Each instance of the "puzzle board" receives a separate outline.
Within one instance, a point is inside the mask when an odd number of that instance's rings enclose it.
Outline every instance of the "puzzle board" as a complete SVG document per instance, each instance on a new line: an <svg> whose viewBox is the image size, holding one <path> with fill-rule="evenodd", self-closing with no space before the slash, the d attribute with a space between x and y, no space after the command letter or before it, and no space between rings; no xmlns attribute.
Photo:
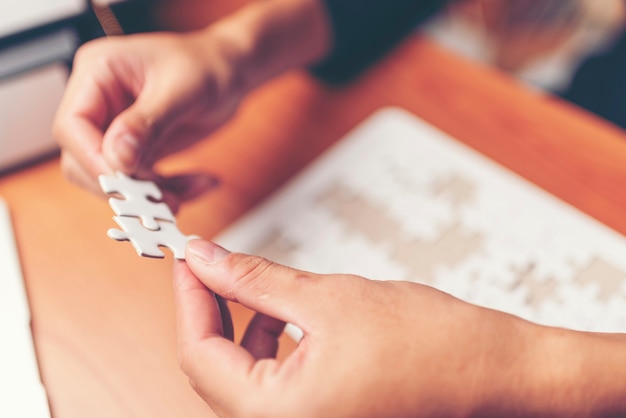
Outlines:
<svg viewBox="0 0 626 418"><path fill-rule="evenodd" d="M626 238L410 114L398 109L384 109L371 117L259 206L226 230L216 241L230 250L261 255L280 263L319 273L352 273L375 279L408 280L427 284L473 303L511 313L539 323L582 330L626 333Z"/></svg>

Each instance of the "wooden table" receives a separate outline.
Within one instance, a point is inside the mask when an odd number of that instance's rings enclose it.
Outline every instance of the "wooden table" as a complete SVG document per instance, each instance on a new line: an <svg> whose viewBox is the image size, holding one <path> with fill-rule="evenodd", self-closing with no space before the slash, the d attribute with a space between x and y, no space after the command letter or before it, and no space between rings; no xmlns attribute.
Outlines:
<svg viewBox="0 0 626 418"><path fill-rule="evenodd" d="M626 234L626 137L621 130L556 99L532 92L499 72L469 63L422 39L411 39L392 52L387 58L348 87L328 89L304 72L291 72L271 82L248 97L234 120L203 144L168 161L165 170L210 169L224 180L221 189L184 207L179 219L183 231L210 238L270 193L360 121L380 107L393 105L405 108L621 232ZM211 417L210 411L191 390L177 365L170 271L171 260L140 259L128 245L114 242L104 234L113 224L110 210L104 201L68 184L61 176L57 159L0 178L0 195L4 196L12 211L33 317L33 331L52 410L56 418ZM234 306L234 316L240 329L251 313Z"/></svg>

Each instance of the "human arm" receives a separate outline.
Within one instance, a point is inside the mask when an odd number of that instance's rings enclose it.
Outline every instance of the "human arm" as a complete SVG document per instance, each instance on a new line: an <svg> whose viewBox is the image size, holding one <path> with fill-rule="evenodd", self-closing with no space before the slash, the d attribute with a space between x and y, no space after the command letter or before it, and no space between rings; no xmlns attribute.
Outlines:
<svg viewBox="0 0 626 418"><path fill-rule="evenodd" d="M324 57L330 41L325 12L318 0L271 0L253 3L203 30L184 34L162 33L106 38L89 43L78 51L66 93L57 114L54 130L62 149L62 167L69 180L98 193L97 175L117 170L158 181L165 190L168 201L175 208L182 200L196 195L213 186L213 179L203 175L164 179L156 174L155 164L167 155L191 145L204 138L227 120L235 111L242 96L260 83L289 68L308 65Z"/></svg>
<svg viewBox="0 0 626 418"><path fill-rule="evenodd" d="M583 333L540 326L503 313L471 305L429 287L407 282L379 282L348 275L318 275L286 268L256 257L232 254L208 242L192 241L187 252L187 262L175 265L174 280L178 322L180 362L199 394L222 417L389 417L469 416L474 417L587 417L620 416L626 413L626 339L621 335ZM241 347L222 337L220 312L214 301L213 292L259 312L250 325ZM286 321L303 329L304 337L294 352L282 362L273 359L278 337Z"/></svg>

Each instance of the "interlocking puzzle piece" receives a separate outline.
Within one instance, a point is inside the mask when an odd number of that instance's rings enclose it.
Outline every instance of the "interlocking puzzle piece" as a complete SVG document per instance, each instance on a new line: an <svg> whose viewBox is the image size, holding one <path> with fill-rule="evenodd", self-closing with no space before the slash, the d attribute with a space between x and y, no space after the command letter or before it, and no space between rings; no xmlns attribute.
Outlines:
<svg viewBox="0 0 626 418"><path fill-rule="evenodd" d="M175 223L175 218L168 206L165 203L152 201L148 198L158 200L162 199L162 194L159 188L153 182L134 179L118 171L115 176L110 176L100 175L99 182L102 189L106 194L117 193L122 195L125 199L119 199L112 197L109 200L109 204L117 216L124 216L139 217L145 227L151 230L159 230L159 224L156 220L161 220Z"/></svg>
<svg viewBox="0 0 626 418"><path fill-rule="evenodd" d="M176 259L183 260L185 257L185 248L188 241L200 237L193 235L187 236L182 233L174 223L164 222L158 222L159 230L153 230L146 229L138 218L123 216L112 217L122 230L112 228L108 230L107 235L111 238L118 241L130 241L137 252L140 256L156 258L164 258L164 254L158 247L166 247L170 249Z"/></svg>

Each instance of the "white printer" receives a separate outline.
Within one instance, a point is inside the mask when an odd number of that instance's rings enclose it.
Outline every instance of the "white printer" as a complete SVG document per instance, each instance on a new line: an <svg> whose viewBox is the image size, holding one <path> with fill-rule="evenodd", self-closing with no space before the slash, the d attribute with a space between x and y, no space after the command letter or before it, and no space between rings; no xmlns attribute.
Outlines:
<svg viewBox="0 0 626 418"><path fill-rule="evenodd" d="M55 113L64 91L74 53L82 42L104 35L88 0L1 0L0 5L0 174L52 153L57 149L51 130ZM130 33L151 30L145 14L147 0L95 0L97 4L111 6L116 14L128 23Z"/></svg>
<svg viewBox="0 0 626 418"><path fill-rule="evenodd" d="M23 0L2 2L0 6L0 172L4 171L51 152L56 148L51 132L51 126L54 115L62 95L68 74L67 62L71 59L80 42L79 37L75 30L65 23L85 13L88 7L86 0Z"/></svg>

